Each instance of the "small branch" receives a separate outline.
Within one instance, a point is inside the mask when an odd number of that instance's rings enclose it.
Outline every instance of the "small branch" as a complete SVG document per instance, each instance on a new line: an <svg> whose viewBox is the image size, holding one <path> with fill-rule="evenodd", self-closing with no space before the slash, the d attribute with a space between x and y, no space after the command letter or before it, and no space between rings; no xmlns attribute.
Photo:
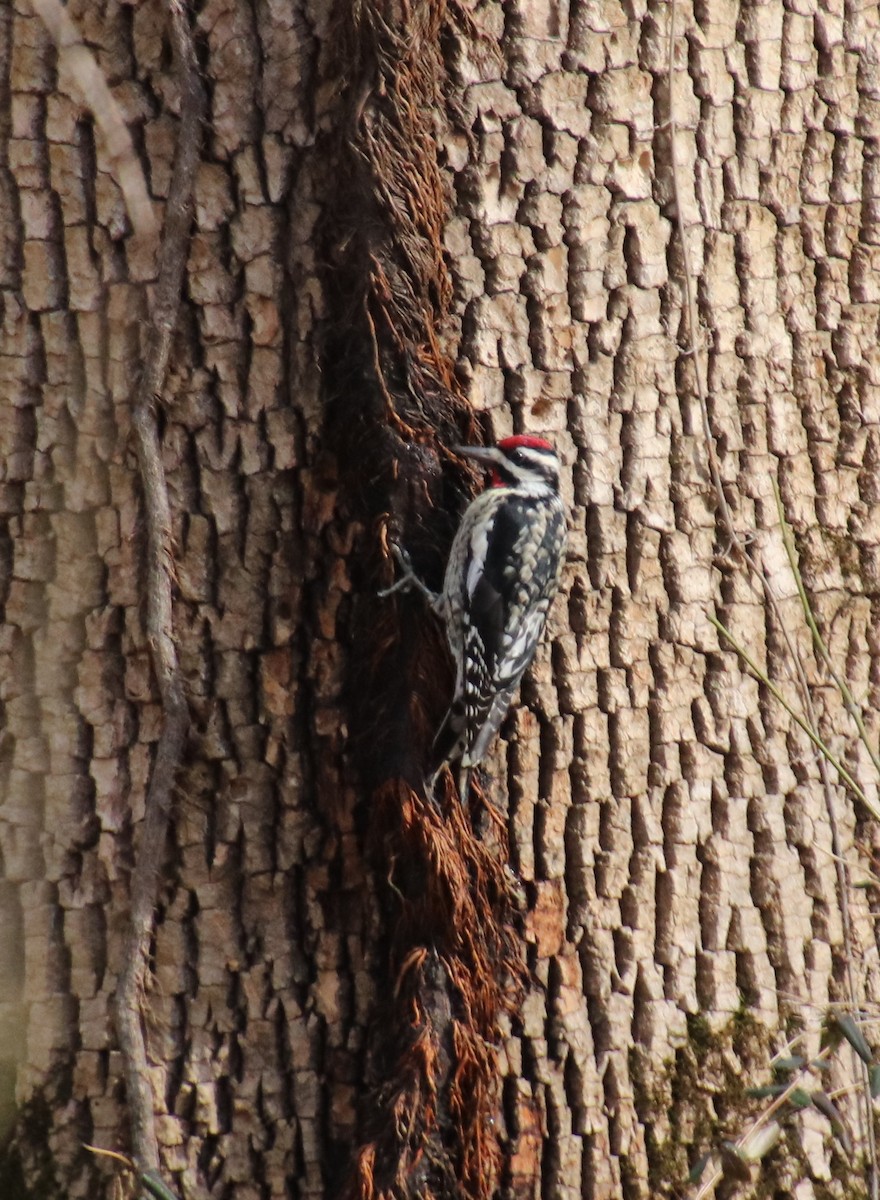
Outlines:
<svg viewBox="0 0 880 1200"><path fill-rule="evenodd" d="M155 237L158 232L158 224L153 202L150 198L142 166L136 154L123 112L118 105L92 52L85 44L66 7L58 0L30 0L31 6L55 42L58 50L59 74L67 76L85 107L90 111L103 139L110 162L110 169L120 188L136 236Z"/></svg>
<svg viewBox="0 0 880 1200"><path fill-rule="evenodd" d="M183 0L168 0L174 53L181 91L181 115L179 136L159 255L158 276L143 371L137 388L133 416L134 438L142 489L147 536L146 565L147 635L165 719L145 800L145 812L131 884L131 914L125 966L118 983L114 1006L118 1037L124 1060L133 1156L140 1170L158 1170L159 1156L141 1008L160 872L164 855L174 781L180 762L189 725L188 709L173 634L172 585L174 576L171 513L153 404L164 385L173 332L177 322L192 214L192 196L200 151L206 100Z"/></svg>
<svg viewBox="0 0 880 1200"><path fill-rule="evenodd" d="M814 644L843 700L846 710L853 719L860 739L868 753L878 779L880 779L880 757L871 744L860 707L846 680L836 669L827 646L818 627L800 570L792 532L786 518L778 483L773 479L772 483L784 546L795 581L806 621L812 635Z"/></svg>
<svg viewBox="0 0 880 1200"><path fill-rule="evenodd" d="M880 778L880 760L870 742L861 710L846 680L835 668L829 651L816 622L800 569L792 533L787 521L778 483L773 479L773 488L783 541L806 621L812 635L815 648L828 670L843 700L847 711L854 720L859 737L868 752L876 773ZM846 954L846 974L851 1013L858 1012L849 904L850 870L844 855L837 825L833 798L826 785L826 796L832 840L832 849L838 881ZM862 1078L856 1101L861 1132L867 1143L870 1166L871 1200L877 1200L880 1195L880 1177L877 1142L873 1119L873 1108L869 1068L853 1054L853 1066ZM862 792L862 799L875 819L880 819L876 804L869 803Z"/></svg>
<svg viewBox="0 0 880 1200"><path fill-rule="evenodd" d="M735 530L733 519L725 494L708 413L707 388L700 357L698 343L699 326L696 297L683 212L682 191L677 150L677 124L674 111L675 47L676 0L671 0L669 8L669 38L668 57L669 117L668 124L671 170L685 289L685 298L690 345L684 351L693 358L697 394L710 470L720 510L732 544L744 557L745 551Z"/></svg>
<svg viewBox="0 0 880 1200"><path fill-rule="evenodd" d="M751 575L756 578L774 616L795 667L805 708L812 721L810 694L805 671L779 607L778 598L765 570L748 552L749 535L743 537L737 529L725 493L708 410L707 387L698 350L699 326L697 304L683 214L682 189L677 150L677 124L674 111L675 41L676 0L670 0L668 64L669 84L669 119L667 123L670 142L670 159L679 241L681 245L689 344L681 352L693 358L697 395L707 456L718 506L731 551L743 561Z"/></svg>
<svg viewBox="0 0 880 1200"><path fill-rule="evenodd" d="M110 1150L83 1143L83 1148L97 1157L108 1159L121 1166L123 1179L117 1178L116 1194L129 1194L131 1190L129 1179L133 1176L142 1190L141 1195L153 1197L157 1200L178 1200L177 1195L152 1171L139 1172L136 1164L129 1156Z"/></svg>
<svg viewBox="0 0 880 1200"><path fill-rule="evenodd" d="M762 684L767 687L777 701L807 736L825 760L834 768L841 780L872 813L880 821L880 809L869 800L865 793L847 769L815 731L813 727L792 707L780 690L749 654L742 644L738 642L724 624L713 615L709 613L708 620L731 645Z"/></svg>
<svg viewBox="0 0 880 1200"><path fill-rule="evenodd" d="M751 1125L734 1143L737 1149L744 1149L755 1136L774 1119L776 1113L782 1109L799 1086L806 1073L802 1069L792 1080L785 1090L776 1097L756 1118ZM710 1177L702 1183L693 1200L703 1200L723 1178L723 1171L717 1168ZM825 1048L819 1052L811 1065L826 1061L830 1055L830 1048Z"/></svg>

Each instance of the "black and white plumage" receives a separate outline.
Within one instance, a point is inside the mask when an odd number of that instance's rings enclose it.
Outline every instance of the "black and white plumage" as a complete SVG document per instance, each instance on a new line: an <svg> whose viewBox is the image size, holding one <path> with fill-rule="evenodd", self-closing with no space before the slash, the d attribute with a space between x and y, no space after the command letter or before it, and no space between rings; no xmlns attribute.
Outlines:
<svg viewBox="0 0 880 1200"><path fill-rule="evenodd" d="M478 460L491 471L491 485L467 507L450 550L442 594L435 606L445 622L447 637L456 667L456 684L452 703L434 744L437 771L446 763L459 760L465 777L485 757L540 642L550 605L556 593L565 549L565 512L559 489L559 460L552 446L541 438L521 435L504 439L494 447L461 447L458 452Z"/></svg>
<svg viewBox="0 0 880 1200"><path fill-rule="evenodd" d="M506 438L493 447L457 447L456 452L482 462L491 472L490 487L474 499L464 513L449 554L442 593L434 594L414 575L406 555L394 548L406 573L380 596L415 586L424 593L443 620L456 669L455 695L434 743L434 763L428 786L447 763L461 762L460 793L465 800L471 771L485 756L540 641L550 606L556 593L565 551L565 512L559 489L559 460L551 444L536 436L519 435Z"/></svg>

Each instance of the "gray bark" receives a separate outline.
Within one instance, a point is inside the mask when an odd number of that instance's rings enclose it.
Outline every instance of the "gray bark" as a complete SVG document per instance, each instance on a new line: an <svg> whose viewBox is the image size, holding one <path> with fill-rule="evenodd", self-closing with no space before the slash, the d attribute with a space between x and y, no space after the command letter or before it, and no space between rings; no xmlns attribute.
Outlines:
<svg viewBox="0 0 880 1200"><path fill-rule="evenodd" d="M671 109L666 4L492 0L473 14L479 37L447 22L441 43L449 110L428 150L448 191L444 239L453 293L438 340L487 438L523 429L551 435L564 459L572 550L550 632L487 767L487 790L508 828L511 864L522 883L525 992L498 1045L500 1185L509 1195L632 1199L682 1194L697 1155L743 1134L762 1107L742 1087L771 1081L770 1061L798 1032L812 1054L830 1006L856 1004L873 1016L880 991L873 884L877 823L832 770L826 784L812 743L708 621L719 617L799 712L806 712L787 632L801 660L819 732L876 807L879 778L808 631L782 540L772 483L776 479L829 656L862 705L871 746L878 746L880 514L880 232L877 8L838 4L680 3ZM387 1009L383 866L365 850L365 787L349 742L352 610L371 580L356 555L378 535L359 520L326 439L321 335L331 307L323 227L345 181L323 153L340 114L340 48L325 4L207 0L196 20L211 101L178 334L162 400L162 449L176 541L175 635L194 727L175 794L145 1010L160 1162L183 1196L322 1197L342 1185L365 1132L361 1107L376 1085L370 1030ZM128 1148L129 1117L111 1008L127 938L130 878L162 714L144 625L142 511L130 424L158 237L134 231L125 166L137 165L161 216L180 111L162 4L72 0L67 10L132 132L133 158L108 146L76 51L61 52L27 0L0 8L0 1122L8 1137L0 1183L23 1179L34 1195L109 1196L113 1170L80 1147ZM851 1165L819 1111L807 1111L743 1186L743 1194L862 1195L867 1107L852 1090L840 1102L857 1144ZM682 213L701 326L691 355L671 166L669 116L681 163ZM711 440L733 524L757 571L732 550L711 471L695 365L706 371ZM859 1082L862 1068L845 1045L833 1055L827 1090Z"/></svg>

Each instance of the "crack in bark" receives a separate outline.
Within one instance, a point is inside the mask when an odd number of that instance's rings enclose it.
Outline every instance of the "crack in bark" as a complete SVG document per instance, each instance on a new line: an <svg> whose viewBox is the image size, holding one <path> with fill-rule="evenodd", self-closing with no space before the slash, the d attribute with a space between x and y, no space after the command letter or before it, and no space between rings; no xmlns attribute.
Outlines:
<svg viewBox="0 0 880 1200"><path fill-rule="evenodd" d="M164 384L179 307L192 215L193 188L199 161L206 101L184 0L169 0L172 40L181 92L180 130L158 261L158 275L143 371L138 384L132 420L147 530L146 571L147 630L154 673L159 687L164 720L147 793L138 854L132 875L130 926L125 961L114 1000L116 1028L124 1061L133 1155L141 1170L158 1169L160 1161L141 1009L160 871L162 867L174 784L189 726L188 707L174 640L172 598L174 575L171 514L154 406Z"/></svg>

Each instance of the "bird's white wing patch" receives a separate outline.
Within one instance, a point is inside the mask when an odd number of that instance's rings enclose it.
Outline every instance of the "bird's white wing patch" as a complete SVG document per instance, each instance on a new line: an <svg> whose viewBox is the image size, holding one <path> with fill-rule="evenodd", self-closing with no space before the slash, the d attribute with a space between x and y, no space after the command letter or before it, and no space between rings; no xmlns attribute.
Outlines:
<svg viewBox="0 0 880 1200"><path fill-rule="evenodd" d="M482 525L476 526L470 544L470 560L468 566L466 578L466 590L468 598L472 598L475 590L483 573L488 548L488 544L494 525L494 520Z"/></svg>

